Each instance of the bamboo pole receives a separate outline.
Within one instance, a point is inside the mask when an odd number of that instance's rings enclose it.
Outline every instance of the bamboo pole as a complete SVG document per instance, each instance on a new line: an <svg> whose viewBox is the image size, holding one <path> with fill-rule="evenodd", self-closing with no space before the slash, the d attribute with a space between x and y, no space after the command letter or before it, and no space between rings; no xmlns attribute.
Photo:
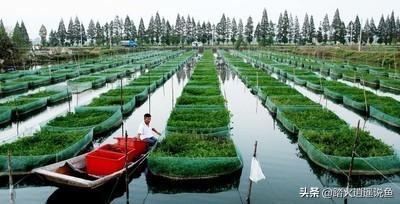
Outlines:
<svg viewBox="0 0 400 204"><path fill-rule="evenodd" d="M359 138L360 120L359 120L357 125L355 141L354 140L353 146L351 160L350 164L348 177L347 184L347 192L349 192L349 190L351 183L351 178L353 167L355 154L356 152L356 148ZM346 204L347 204L347 200L348 198L346 195L344 202Z"/></svg>
<svg viewBox="0 0 400 204"><path fill-rule="evenodd" d="M252 188L252 183L253 183L251 179L249 177L249 185L247 197L246 199L247 203L250 203L251 192ZM257 149L257 141L255 141L254 148L253 158L254 157L256 157Z"/></svg>
<svg viewBox="0 0 400 204"><path fill-rule="evenodd" d="M128 169L128 148L128 144L127 146L128 140L128 136L129 135L125 134L125 179L126 197L126 203L129 204L129 186ZM123 111L123 103L124 103L123 99L123 95L122 78L120 80L120 104L121 114ZM122 120L122 125L121 130L122 134L120 135L124 136L124 123Z"/></svg>
<svg viewBox="0 0 400 204"><path fill-rule="evenodd" d="M12 171L11 154L10 150L8 150L8 165L9 181L9 187L10 199L9 203L12 204L16 203L15 202L15 194L14 190L12 174L13 174Z"/></svg>
<svg viewBox="0 0 400 204"><path fill-rule="evenodd" d="M149 101L149 105L148 110L149 110L148 112L150 115L151 111L151 95L150 84L151 86L150 81L150 75L151 75L150 71L150 67L149 66L148 77L148 82L149 86L148 93Z"/></svg>

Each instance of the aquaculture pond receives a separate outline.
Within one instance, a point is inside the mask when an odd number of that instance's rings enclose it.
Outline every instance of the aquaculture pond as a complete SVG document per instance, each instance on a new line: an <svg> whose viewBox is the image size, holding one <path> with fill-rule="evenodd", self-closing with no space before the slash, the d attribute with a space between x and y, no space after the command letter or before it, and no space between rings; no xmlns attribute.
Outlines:
<svg viewBox="0 0 400 204"><path fill-rule="evenodd" d="M129 194L131 203L227 203L245 203L249 182L250 165L255 141L258 141L257 157L267 179L252 185L251 203L343 203L343 199L301 198L299 194L301 187L317 187L321 189L327 187L345 187L348 179L342 174L332 173L314 164L301 149L297 142L297 137L287 132L284 128L264 105L265 102L255 95L231 69L221 68L219 72L220 91L222 95L230 114L231 139L237 147L243 158L243 170L228 177L205 182L173 182L150 176L147 172L145 164L134 173L130 179ZM151 94L151 98L135 109L132 114L124 118L124 128L130 136L135 134L144 114L150 111L152 115L152 126L160 131L164 130L182 92L186 84L197 85L214 85L216 84L202 81L188 82L191 69L184 69L175 74ZM17 185L17 202L26 203L126 203L124 185L117 185L101 191L92 193L62 189L37 182L28 182L34 178L27 178ZM389 175L385 178L380 176L352 176L352 187L365 187L392 188L394 198L349 199L349 203L365 204L388 203L400 203L398 196L400 192L399 185L400 179L399 175ZM362 117L340 105L322 100L320 106L326 103L328 108L340 118L353 127L355 122ZM388 137L382 136L382 141L396 148L400 147L398 139L390 135L398 136L398 133L389 132L389 129L370 130L382 126L376 122L368 121L365 128L375 137L379 133L391 133ZM114 142L114 137L121 135L121 127L110 135L96 140L94 146ZM319 100L320 96L303 87L294 87L305 97L315 102ZM188 95L217 95L214 89L206 90L185 88ZM0 203L8 203L9 190L5 187L0 190ZM217 152L231 156L230 144L226 142L225 146ZM181 153L203 154L198 152L194 152L184 145ZM226 118L226 112L216 114L223 122ZM277 96L272 101L279 103L287 103ZM205 146L212 145L217 141L210 140L207 144L200 143ZM297 101L307 101L300 96L295 96ZM329 115L330 119L335 119L334 115ZM179 140L180 134L174 135ZM296 86L290 82L290 87ZM304 103L309 106L309 101Z"/></svg>

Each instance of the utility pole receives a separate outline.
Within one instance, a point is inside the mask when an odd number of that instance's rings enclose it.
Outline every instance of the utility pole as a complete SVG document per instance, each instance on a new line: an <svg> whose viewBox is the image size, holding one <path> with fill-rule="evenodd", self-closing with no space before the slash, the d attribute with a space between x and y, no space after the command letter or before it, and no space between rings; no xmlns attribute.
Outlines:
<svg viewBox="0 0 400 204"><path fill-rule="evenodd" d="M361 51L361 47L362 33L362 20L360 20L360 29L359 42L358 51L360 52Z"/></svg>
<svg viewBox="0 0 400 204"><path fill-rule="evenodd" d="M350 40L349 41L350 45L351 45L353 41L352 36L353 38L353 32L352 34L353 28L353 24L351 24L350 27Z"/></svg>
<svg viewBox="0 0 400 204"><path fill-rule="evenodd" d="M212 48L214 45L214 35L215 29L215 25L213 25L212 28Z"/></svg>
<svg viewBox="0 0 400 204"><path fill-rule="evenodd" d="M112 27L110 25L109 30L109 43L110 49L111 51L112 44L112 40L111 31Z"/></svg>

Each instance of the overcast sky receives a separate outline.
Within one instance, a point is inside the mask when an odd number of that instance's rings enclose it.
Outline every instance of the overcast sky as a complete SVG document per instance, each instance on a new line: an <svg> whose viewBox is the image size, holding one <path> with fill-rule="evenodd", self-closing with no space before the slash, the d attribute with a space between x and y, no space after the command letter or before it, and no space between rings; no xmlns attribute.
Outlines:
<svg viewBox="0 0 400 204"><path fill-rule="evenodd" d="M253 21L258 22L261 17L263 8L267 9L269 18L276 22L280 12L287 10L288 12L298 16L301 24L306 12L313 15L317 26L327 12L331 21L336 8L338 7L342 18L346 23L350 20L353 20L357 13L363 19L373 17L377 25L381 14L387 15L394 11L397 17L400 12L400 0L330 0L326 1L320 0L62 0L2 0L0 8L0 17L9 30L15 25L16 21L24 21L31 38L37 38L40 26L44 24L48 30L53 29L57 29L60 19L63 18L67 27L70 17L78 16L87 28L90 19L99 20L102 24L112 19L117 15L124 18L127 14L134 20L137 27L142 16L146 26L150 16L154 14L158 11L160 15L174 24L177 13L183 14L186 18L188 14L196 20L218 22L223 12L230 17L242 18L245 21L251 14Z"/></svg>

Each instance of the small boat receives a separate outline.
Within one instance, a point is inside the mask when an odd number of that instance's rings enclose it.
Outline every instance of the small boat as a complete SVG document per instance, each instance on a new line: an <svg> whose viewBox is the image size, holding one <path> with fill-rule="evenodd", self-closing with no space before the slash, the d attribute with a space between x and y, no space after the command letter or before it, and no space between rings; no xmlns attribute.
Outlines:
<svg viewBox="0 0 400 204"><path fill-rule="evenodd" d="M127 141L128 152L125 154L125 138L119 136L117 143L103 145L92 151L63 161L38 168L32 170L32 172L37 174L53 185L63 188L74 188L90 190L96 189L120 177L126 173L125 162L125 155L129 156L127 165L128 175L132 172L145 161L151 151L154 147L147 149L147 143L134 138L128 138Z"/></svg>

